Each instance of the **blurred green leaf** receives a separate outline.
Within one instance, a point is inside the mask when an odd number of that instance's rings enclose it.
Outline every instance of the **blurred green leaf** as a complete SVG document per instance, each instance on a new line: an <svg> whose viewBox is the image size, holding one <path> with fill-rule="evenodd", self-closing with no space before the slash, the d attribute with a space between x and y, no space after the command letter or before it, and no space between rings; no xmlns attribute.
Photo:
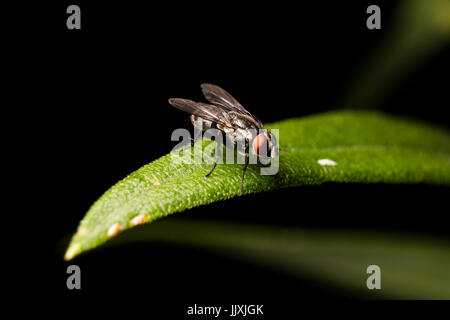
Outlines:
<svg viewBox="0 0 450 320"><path fill-rule="evenodd" d="M254 193L295 186L328 182L354 183L415 183L450 184L450 135L446 130L373 112L348 112L343 111L327 113L298 119L292 119L268 125L267 127L279 130L280 157L278 175L264 176L260 174L260 165L250 165L247 171L244 187L244 193ZM77 233L73 237L65 256L68 261L80 253L104 243L113 235L135 225L136 217L142 222L149 222L164 216L198 206L238 196L242 171L242 164L220 164L209 178L204 177L212 166L205 161L188 164L177 161L180 157L169 154L143 167L112 187L91 207L79 226ZM204 140L197 143L194 149L199 152L213 142ZM338 164L335 166L325 166L318 163L319 159L330 159Z"/></svg>
<svg viewBox="0 0 450 320"><path fill-rule="evenodd" d="M383 32L383 36L379 43L374 49L369 58L365 60L355 74L351 76L352 82L349 91L342 104L346 108L372 108L393 88L395 84L411 72L417 69L429 58L450 42L450 0L404 0L397 6L391 27L385 24L383 7L381 6L382 29L371 31L374 33Z"/></svg>
<svg viewBox="0 0 450 320"><path fill-rule="evenodd" d="M295 276L307 277L340 288L352 291L364 298L424 299L450 299L450 239L437 239L429 236L395 233L378 233L371 231L339 230L306 230L294 228L202 221L192 221L176 219L166 219L154 224L139 228L124 234L111 241L111 245L138 242L165 242L206 248L220 254L236 256L254 263ZM381 270L381 290L368 290L366 284L368 276L366 272L368 265L378 265Z"/></svg>

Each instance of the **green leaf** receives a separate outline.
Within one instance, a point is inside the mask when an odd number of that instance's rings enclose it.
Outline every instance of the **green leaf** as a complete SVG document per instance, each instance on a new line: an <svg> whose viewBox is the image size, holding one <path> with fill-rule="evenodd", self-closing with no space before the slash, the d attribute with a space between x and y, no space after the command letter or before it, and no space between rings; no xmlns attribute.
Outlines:
<svg viewBox="0 0 450 320"><path fill-rule="evenodd" d="M254 193L301 185L329 182L352 183L411 183L450 184L450 135L446 130L373 112L358 112L343 111L326 113L308 117L287 120L265 126L279 131L280 158L278 174L270 176L260 175L260 165L250 165L247 171L244 186L244 193ZM80 253L102 244L118 231L122 231L133 226L138 218L140 222L149 222L164 216L198 206L238 196L243 164L220 164L209 178L204 177L212 165L207 163L213 156L207 157L205 161L188 164L179 161L179 156L169 154L141 168L112 187L94 203L80 224L77 232L73 237L65 256L68 261ZM199 152L213 142L202 140L193 147ZM334 166L323 166L317 162L321 159L330 159L338 164Z"/></svg>
<svg viewBox="0 0 450 320"><path fill-rule="evenodd" d="M377 232L364 230L306 230L295 227L265 226L224 222L179 220L171 218L123 234L109 243L113 246L124 243L143 242L157 243L161 242L193 246L207 249L214 253L245 260L255 264L264 266L266 270L273 270L297 277L305 277L323 284L348 291L361 298L404 299L450 299L450 240L422 235L406 234L399 232ZM368 290L366 284L368 276L367 267L371 265L378 265L381 271L381 290Z"/></svg>

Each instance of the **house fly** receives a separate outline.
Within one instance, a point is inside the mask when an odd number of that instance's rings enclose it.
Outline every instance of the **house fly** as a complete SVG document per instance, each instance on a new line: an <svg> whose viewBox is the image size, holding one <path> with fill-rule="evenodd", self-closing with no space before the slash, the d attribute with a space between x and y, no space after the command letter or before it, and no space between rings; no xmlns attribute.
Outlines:
<svg viewBox="0 0 450 320"><path fill-rule="evenodd" d="M169 99L169 103L173 106L185 112L191 114L191 121L194 126L204 131L211 128L215 128L225 133L227 138L233 143L233 147L240 142L240 144L245 146L243 151L238 148L239 153L245 156L245 161L243 169L239 195L243 195L243 184L247 167L249 163L249 157L250 145L257 157L264 158L274 158L278 152L277 148L275 135L268 130L263 130L263 126L261 122L241 105L233 96L218 86L204 83L201 86L202 91L209 104L194 101L186 99L176 98ZM205 177L209 177L216 167L219 157L216 157L213 167Z"/></svg>

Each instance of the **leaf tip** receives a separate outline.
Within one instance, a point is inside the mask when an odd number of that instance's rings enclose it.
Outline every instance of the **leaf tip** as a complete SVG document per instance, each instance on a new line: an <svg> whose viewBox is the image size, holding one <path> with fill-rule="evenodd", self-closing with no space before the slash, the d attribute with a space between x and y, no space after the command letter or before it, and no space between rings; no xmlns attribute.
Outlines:
<svg viewBox="0 0 450 320"><path fill-rule="evenodd" d="M80 253L80 249L81 247L79 243L71 243L64 256L64 258L67 262L68 261L72 259L77 255Z"/></svg>

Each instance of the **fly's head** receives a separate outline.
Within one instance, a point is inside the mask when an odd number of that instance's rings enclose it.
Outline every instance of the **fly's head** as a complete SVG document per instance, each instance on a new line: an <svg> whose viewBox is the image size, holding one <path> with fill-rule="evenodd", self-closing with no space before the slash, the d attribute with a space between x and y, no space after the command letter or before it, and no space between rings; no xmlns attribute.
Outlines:
<svg viewBox="0 0 450 320"><path fill-rule="evenodd" d="M255 154L264 159L273 158L277 156L278 152L278 148L276 139L275 135L268 130L261 133L254 138L252 145L253 150Z"/></svg>

